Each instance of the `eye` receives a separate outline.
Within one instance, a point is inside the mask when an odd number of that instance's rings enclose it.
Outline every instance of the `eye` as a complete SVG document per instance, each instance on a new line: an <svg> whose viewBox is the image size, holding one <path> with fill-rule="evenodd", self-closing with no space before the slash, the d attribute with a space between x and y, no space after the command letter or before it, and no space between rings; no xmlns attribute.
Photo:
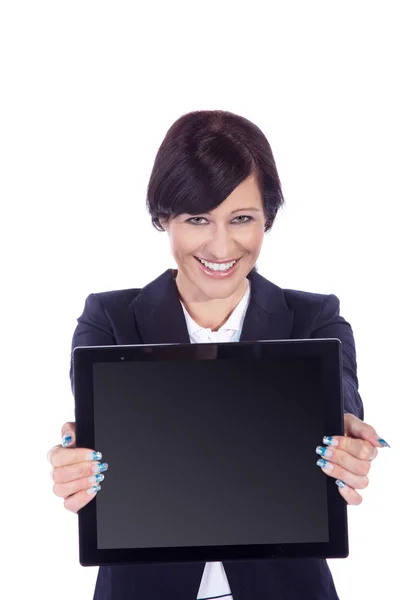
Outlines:
<svg viewBox="0 0 400 600"><path fill-rule="evenodd" d="M204 217L192 217L186 220L186 222L190 224L197 225L201 225L204 223L201 223L198 221L205 220Z"/></svg>
<svg viewBox="0 0 400 600"><path fill-rule="evenodd" d="M254 218L250 216L246 215L240 215L236 217L235 217L232 222L236 224L245 224L249 223L254 220ZM186 220L187 223L198 226L198 225L202 225L207 223L207 220L203 217L198 216L194 217L191 217Z"/></svg>
<svg viewBox="0 0 400 600"><path fill-rule="evenodd" d="M240 215L237 217L232 221L237 221L238 224L245 224L251 222L253 219L254 221L253 217L245 215ZM239 222L238 220L239 218Z"/></svg>

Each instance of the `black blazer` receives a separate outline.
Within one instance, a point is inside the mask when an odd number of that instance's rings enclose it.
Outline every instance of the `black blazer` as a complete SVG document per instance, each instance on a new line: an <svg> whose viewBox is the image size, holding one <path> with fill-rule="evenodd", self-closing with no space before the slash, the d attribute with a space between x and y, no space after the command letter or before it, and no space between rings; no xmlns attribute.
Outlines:
<svg viewBox="0 0 400 600"><path fill-rule="evenodd" d="M284 339L337 338L342 342L344 399L345 411L363 419L363 405L358 390L355 342L350 324L339 313L339 300L334 294L326 295L280 288L256 272L252 272L248 275L251 282L251 296L241 335L241 341ZM147 344L156 343L189 343L190 341L172 270L168 270L142 289L130 289L91 294L87 297L82 315L77 319L78 324L73 335L72 349L78 346ZM269 559L264 561L225 562L224 565L234 600L339 600L326 559ZM112 566L100 566L93 600L196 600L205 563ZM73 366L71 361L70 375L72 391L74 392Z"/></svg>

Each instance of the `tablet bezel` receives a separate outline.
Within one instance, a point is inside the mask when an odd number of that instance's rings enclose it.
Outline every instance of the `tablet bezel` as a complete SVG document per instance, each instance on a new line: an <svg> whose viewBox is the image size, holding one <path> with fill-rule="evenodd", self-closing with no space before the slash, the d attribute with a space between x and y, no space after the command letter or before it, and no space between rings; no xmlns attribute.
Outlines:
<svg viewBox="0 0 400 600"><path fill-rule="evenodd" d="M283 354L289 356L317 356L321 361L321 384L324 395L323 417L324 431L330 435L344 435L342 364L342 342L336 338L320 338L295 340L269 340L253 342L194 344L172 344L113 346L81 346L73 349L76 432L76 447L95 448L93 382L93 363L115 362L135 360L195 360L249 357L277 357ZM328 515L329 541L306 543L156 548L120 549L97 549L97 532L96 497L78 512L79 526L79 559L82 566L192 562L264 560L270 558L343 558L349 555L348 541L347 504L338 492L334 479L326 476Z"/></svg>

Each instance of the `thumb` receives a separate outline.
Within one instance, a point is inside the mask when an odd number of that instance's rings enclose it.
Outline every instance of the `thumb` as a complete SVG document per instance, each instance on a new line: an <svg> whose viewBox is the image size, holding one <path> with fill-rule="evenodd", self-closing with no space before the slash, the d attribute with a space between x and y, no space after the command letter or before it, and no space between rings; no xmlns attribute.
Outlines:
<svg viewBox="0 0 400 600"><path fill-rule="evenodd" d="M346 413L344 416L344 425L345 435L353 438L367 440L373 447L390 447L388 443L381 437L373 427L350 413Z"/></svg>
<svg viewBox="0 0 400 600"><path fill-rule="evenodd" d="M62 437L62 447L67 448L76 447L76 437L75 422L66 422L62 427L61 433Z"/></svg>

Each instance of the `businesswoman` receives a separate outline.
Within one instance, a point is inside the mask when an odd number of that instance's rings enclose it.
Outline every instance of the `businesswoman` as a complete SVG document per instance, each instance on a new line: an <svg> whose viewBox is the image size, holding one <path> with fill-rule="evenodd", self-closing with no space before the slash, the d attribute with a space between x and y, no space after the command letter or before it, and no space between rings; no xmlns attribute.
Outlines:
<svg viewBox="0 0 400 600"><path fill-rule="evenodd" d="M142 289L131 289L89 295L73 335L72 347L93 345L210 342L269 339L338 338L342 341L345 436L332 436L329 431L316 449L316 466L338 483L338 491L349 504L358 505L362 499L358 490L366 489L371 462L380 448L387 445L374 428L363 421L363 406L358 390L355 344L351 327L339 313L339 301L336 296L282 289L260 275L255 268L265 233L271 229L278 211L284 202L279 177L269 143L258 127L244 118L224 111L200 111L184 115L172 125L158 151L148 186L147 204L154 227L167 233L178 270L168 270ZM338 598L326 560L306 559L244 562L111 566L100 566L94 596L96 600L160 599L187 600L218 598L241 600L333 600ZM75 423L66 423L62 428L63 443L50 449L48 457L53 467L54 493L63 498L65 508L76 513L99 493L109 465L102 460L101 449L75 448ZM71 385L74 392L74 373L71 365Z"/></svg>

